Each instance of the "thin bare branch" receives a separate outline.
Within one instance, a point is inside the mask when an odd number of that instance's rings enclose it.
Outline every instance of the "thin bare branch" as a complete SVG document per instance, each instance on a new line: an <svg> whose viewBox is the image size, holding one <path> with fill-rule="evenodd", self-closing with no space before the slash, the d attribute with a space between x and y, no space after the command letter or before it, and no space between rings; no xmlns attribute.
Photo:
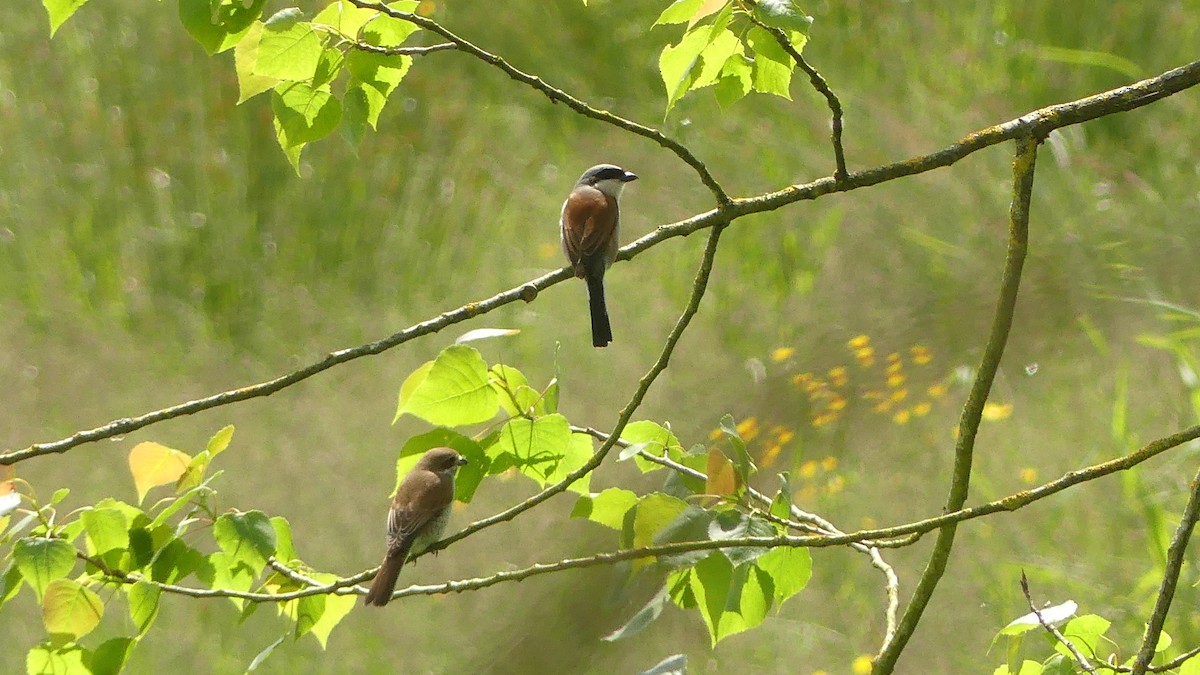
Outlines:
<svg viewBox="0 0 1200 675"><path fill-rule="evenodd" d="M765 24L751 13L747 13L750 21L771 34L780 46L808 76L811 84L816 91L824 97L831 112L831 139L835 162L833 177L836 182L844 181L848 176L842 139L843 127L843 112L840 101L821 74L809 64L791 42L786 34L782 29Z"/></svg>
<svg viewBox="0 0 1200 675"><path fill-rule="evenodd" d="M962 508L968 496L975 440L984 407L1001 360L1012 324L1028 242L1029 215L1038 145L1042 138L1031 136L1017 139L1013 170L1013 198L1011 203L1008 245L998 300L988 341L959 422L952 476L945 511L956 511ZM952 524L940 529L930 558L892 640L880 653L873 667L876 674L893 672L897 659L914 632L945 570L953 545L956 527Z"/></svg>
<svg viewBox="0 0 1200 675"><path fill-rule="evenodd" d="M380 3L361 0L349 0L360 8L372 10L415 24L438 35L456 45L457 49L481 60L499 69L511 78L537 90L554 102L562 103L584 116L604 122L648 139L671 151L694 170L702 182L712 193L719 208L728 204L731 199L703 163L685 146L656 129L642 125L604 110L600 110L573 96L544 82L540 77L517 69L500 56L486 51L451 31L432 19L416 14L397 10Z"/></svg>
<svg viewBox="0 0 1200 675"><path fill-rule="evenodd" d="M1035 605L1030 593L1027 577L1022 569L1020 584L1028 605L1040 624L1051 636L1068 650L1082 669L1087 672L1092 673L1097 672L1095 666L1079 651L1077 647L1061 633L1058 629L1047 622L1040 611Z"/></svg>
<svg viewBox="0 0 1200 675"><path fill-rule="evenodd" d="M353 48L361 51L390 56L399 55L420 56L440 51L455 50L459 48L456 44L449 42L436 44L423 47L383 47L360 42L351 42Z"/></svg>
<svg viewBox="0 0 1200 675"><path fill-rule="evenodd" d="M1141 647L1132 666L1133 675L1143 675L1148 669L1150 663L1154 656L1182 569L1183 561L1190 537L1200 516L1200 471L1191 483L1191 493L1185 508L1181 521L1178 525L1168 549L1166 563L1160 588L1155 604L1145 630Z"/></svg>

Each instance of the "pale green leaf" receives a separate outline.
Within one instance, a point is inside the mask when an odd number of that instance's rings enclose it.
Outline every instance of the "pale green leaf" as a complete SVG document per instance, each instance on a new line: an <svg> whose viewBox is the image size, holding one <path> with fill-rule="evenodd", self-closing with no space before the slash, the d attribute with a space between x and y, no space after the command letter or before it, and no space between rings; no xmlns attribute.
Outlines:
<svg viewBox="0 0 1200 675"><path fill-rule="evenodd" d="M48 586L52 581L68 576L75 564L75 548L68 542L62 539L38 537L27 537L17 541L13 547L12 555L21 575L34 589L40 599Z"/></svg>
<svg viewBox="0 0 1200 675"><path fill-rule="evenodd" d="M99 624L104 612L104 605L99 596L94 592L75 581L64 578L52 580L46 587L42 603L42 616L44 625L48 633L55 636L64 636L72 642L89 633Z"/></svg>
<svg viewBox="0 0 1200 675"><path fill-rule="evenodd" d="M59 27L79 9L88 0L41 0L48 14L50 25L50 34L52 38Z"/></svg>
<svg viewBox="0 0 1200 675"><path fill-rule="evenodd" d="M321 38L310 23L299 21L275 21L274 17L263 26L254 67L254 74L284 81L308 81L314 76L322 51Z"/></svg>
<svg viewBox="0 0 1200 675"><path fill-rule="evenodd" d="M402 387L396 418L408 413L437 425L458 426L481 423L494 417L499 407L498 398L489 384L487 365L477 350L465 345L451 345L442 351L419 382L413 383L411 376Z"/></svg>
<svg viewBox="0 0 1200 675"><path fill-rule="evenodd" d="M279 84L280 80L276 78L257 74L256 70L258 57L259 44L262 34L263 24L256 21L234 48L235 70L237 76L239 88L239 99L236 103L240 104L256 95L270 90Z"/></svg>
<svg viewBox="0 0 1200 675"><path fill-rule="evenodd" d="M599 493L584 495L579 498L572 510L571 517L580 517L588 519L619 531L622 529L626 513L637 504L638 498L636 494L629 490L614 487L605 489Z"/></svg>
<svg viewBox="0 0 1200 675"><path fill-rule="evenodd" d="M276 536L274 526L264 512L255 510L247 512L235 512L223 514L215 521L213 528L214 538L232 562L243 562L256 573L261 571L267 562L267 558L275 553L276 545Z"/></svg>

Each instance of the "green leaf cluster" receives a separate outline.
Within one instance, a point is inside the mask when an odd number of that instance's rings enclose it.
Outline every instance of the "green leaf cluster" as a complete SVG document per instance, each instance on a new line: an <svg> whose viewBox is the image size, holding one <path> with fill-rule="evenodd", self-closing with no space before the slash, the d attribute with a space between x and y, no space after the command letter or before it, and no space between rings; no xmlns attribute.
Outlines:
<svg viewBox="0 0 1200 675"><path fill-rule="evenodd" d="M417 368L402 384L395 419L408 414L442 427L410 439L401 450L397 468L397 482L412 468L420 454L438 445L452 447L469 460L459 471L456 487L458 500L469 501L484 476L514 472L534 480L541 487L559 482L586 464L594 452L591 436L573 432L566 418L557 411L559 391L557 377L540 389L532 386L522 371L505 364L489 365L474 347L456 343L443 350L436 358ZM575 481L569 489L579 493L587 493L590 473ZM452 428L475 427L488 423L471 437Z"/></svg>
<svg viewBox="0 0 1200 675"><path fill-rule="evenodd" d="M341 129L346 140L356 147L369 127L375 128L385 104L413 64L411 56L367 51L361 47L397 48L420 29L415 24L376 11L359 8L345 0L330 3L308 20L298 7L285 8L263 20L264 0L178 0L178 13L184 29L211 55L233 49L241 102L270 91L276 138L293 168L299 173L302 148ZM87 0L43 0L50 22L51 36ZM386 4L389 8L403 12L415 11L419 0L400 0Z"/></svg>
<svg viewBox="0 0 1200 675"><path fill-rule="evenodd" d="M660 54L659 69L667 95L666 114L689 92L711 87L721 106L729 106L752 91L777 95L788 99L792 73L797 64L778 41L776 30L798 54L807 42L807 31L812 20L789 0L676 0L662 12L654 25L671 25L686 24L687 29L678 43L666 46Z"/></svg>
<svg viewBox="0 0 1200 675"><path fill-rule="evenodd" d="M208 473L212 461L230 445L234 430L232 426L219 430L195 457L153 442L139 443L129 453L129 465L138 497L138 506L109 497L65 514L58 508L70 491L61 488L43 505L30 487L21 499L32 506L22 518L0 531L0 547L8 548L0 559L0 608L27 587L40 604L47 638L27 653L27 670L32 673L118 673L157 618L163 584L184 585L202 590L266 591L277 593L300 589L303 585L268 565L271 560L325 583L336 577L308 571L295 552L288 521L256 510L217 512L214 482L221 472ZM292 624L296 639L310 633L324 646L332 629L353 607L355 596L315 595L280 603L279 613ZM116 605L127 618L112 618L108 635L132 627L134 633L110 638L92 646L89 637ZM169 486L171 493L148 506L142 506L148 493ZM246 616L259 606L234 598L234 605ZM204 551L197 536L210 531L212 545Z"/></svg>

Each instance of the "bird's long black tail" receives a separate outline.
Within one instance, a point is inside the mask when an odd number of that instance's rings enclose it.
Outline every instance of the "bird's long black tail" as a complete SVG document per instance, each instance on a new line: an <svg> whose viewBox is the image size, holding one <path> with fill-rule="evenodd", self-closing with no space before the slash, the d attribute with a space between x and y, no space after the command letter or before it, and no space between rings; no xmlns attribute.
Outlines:
<svg viewBox="0 0 1200 675"><path fill-rule="evenodd" d="M593 343L593 347L606 347L613 339L611 327L607 311L602 274L591 273L587 275L587 282Z"/></svg>

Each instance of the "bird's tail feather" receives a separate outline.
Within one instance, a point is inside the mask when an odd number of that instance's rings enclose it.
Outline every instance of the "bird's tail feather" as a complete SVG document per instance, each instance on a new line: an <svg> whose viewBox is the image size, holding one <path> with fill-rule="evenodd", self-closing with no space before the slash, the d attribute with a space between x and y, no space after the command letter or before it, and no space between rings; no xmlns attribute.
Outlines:
<svg viewBox="0 0 1200 675"><path fill-rule="evenodd" d="M389 550L365 598L364 604L371 606L377 606L381 607L387 605L395 588L400 571L408 556L409 546Z"/></svg>
<svg viewBox="0 0 1200 675"><path fill-rule="evenodd" d="M607 310L602 275L588 274L587 281L593 343L594 347L605 347L611 342L613 338Z"/></svg>

